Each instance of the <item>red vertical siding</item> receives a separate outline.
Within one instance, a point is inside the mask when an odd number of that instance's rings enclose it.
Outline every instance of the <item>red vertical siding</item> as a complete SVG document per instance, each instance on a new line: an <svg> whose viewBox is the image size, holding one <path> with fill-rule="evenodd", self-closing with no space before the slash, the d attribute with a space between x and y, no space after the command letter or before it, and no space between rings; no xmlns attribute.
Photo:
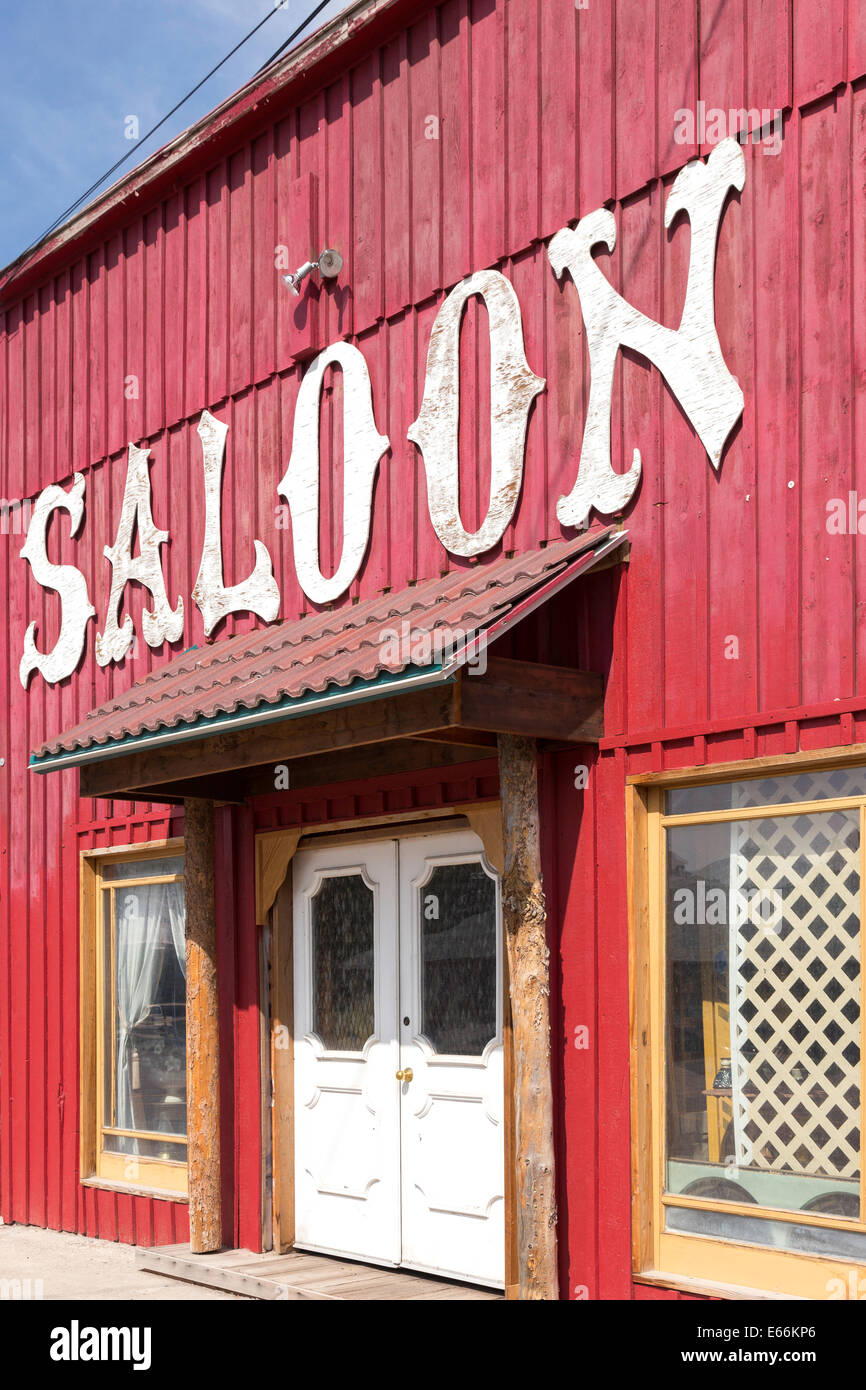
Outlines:
<svg viewBox="0 0 866 1390"><path fill-rule="evenodd" d="M294 105L291 91L262 105L256 129L217 154L201 141L163 200L142 191L134 215L77 237L47 277L8 297L0 337L0 494L21 499L82 470L87 486L85 527L73 542L65 512L52 523L48 552L85 572L96 609L81 669L61 687L20 687L17 670L26 623L35 618L45 649L58 634L59 600L34 585L16 534L0 536L2 699L0 909L0 1207L3 1216L128 1240L182 1240L184 1208L78 1185L78 850L165 834L168 813L121 802L79 803L74 774L30 778L28 750L172 654L140 639L141 590L124 596L140 636L127 661L103 671L93 658L94 633L104 627L109 569L102 550L115 536L130 440L150 448L155 522L171 533L163 554L170 602L184 596L185 631L175 651L204 638L192 597L203 531L199 413L206 406L229 424L222 523L227 584L248 574L257 536L272 554L286 619L305 610L275 492L289 460L294 402L309 357L339 337L353 337L370 363L377 427L392 440L376 486L371 544L350 598L404 586L450 564L429 523L423 461L405 436L420 407L430 330L447 291L468 273L493 265L513 280L522 308L529 365L548 382L530 415L524 484L504 548L523 550L560 535L555 503L575 482L590 379L583 322L575 286L552 276L543 239L605 202L613 207L619 242L600 264L629 301L672 326L680 320L689 256L689 227L663 228L664 202L675 173L696 149L677 137L678 111L694 104L786 109L781 153L746 146L747 185L725 210L716 265L717 324L723 351L747 401L717 474L659 374L622 354L612 403L614 466L625 469L640 448L644 478L626 517L632 550L627 574L594 578L531 632L542 659L559 660L566 644L607 675L606 744L582 795L572 785L579 750L547 759L543 772L556 960L554 1027L561 1147L563 1290L629 1297L626 937L622 786L625 769L784 750L803 740L863 738L864 567L854 538L826 534L826 502L866 486L864 475L864 95L866 28L855 0L814 7L776 0L649 7L647 22L619 0L451 0L413 11L411 26L361 53ZM219 898L226 1228L243 1244L259 1241L257 938L253 917L251 812L220 810L218 831L227 892ZM467 526L478 525L489 497L489 351L485 310L470 304L462 327L461 504ZM332 374L322 411L323 566L336 566L342 531L340 376ZM286 245L292 268L327 241L345 256L343 275L296 305L277 282L275 248ZM442 779L374 788L379 803L444 794ZM257 817L330 814L291 800L257 808ZM574 1027L590 1027L590 1050L574 1049ZM253 623L239 614L216 637Z"/></svg>

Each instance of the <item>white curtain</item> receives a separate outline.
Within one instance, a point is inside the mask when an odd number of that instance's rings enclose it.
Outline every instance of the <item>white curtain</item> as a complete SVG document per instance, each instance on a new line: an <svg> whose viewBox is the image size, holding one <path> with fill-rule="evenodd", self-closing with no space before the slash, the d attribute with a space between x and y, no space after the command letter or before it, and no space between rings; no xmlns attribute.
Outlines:
<svg viewBox="0 0 866 1390"><path fill-rule="evenodd" d="M165 931L166 926L182 972L185 977L185 962L183 885L179 882L136 887L126 893L118 891L115 901L115 995L117 1014L116 1060L116 1102L115 1125L122 1129L137 1128L133 1110L132 1031L146 1020L151 1010L163 961L160 947L168 944ZM125 1152L139 1153L137 1140L127 1139L120 1144Z"/></svg>
<svg viewBox="0 0 866 1390"><path fill-rule="evenodd" d="M185 936L185 921L183 887L183 883L169 883L161 885L164 895L163 908L169 920L170 928L178 965L185 980L186 975Z"/></svg>

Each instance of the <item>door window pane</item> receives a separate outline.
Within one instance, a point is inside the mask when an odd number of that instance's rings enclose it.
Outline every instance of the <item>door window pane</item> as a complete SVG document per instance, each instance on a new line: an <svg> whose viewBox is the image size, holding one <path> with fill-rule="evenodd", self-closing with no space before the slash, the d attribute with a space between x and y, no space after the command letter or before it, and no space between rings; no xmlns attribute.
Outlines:
<svg viewBox="0 0 866 1390"><path fill-rule="evenodd" d="M478 1056L496 1035L496 886L479 862L438 866L419 892L422 978L422 1033L439 1054Z"/></svg>
<svg viewBox="0 0 866 1390"><path fill-rule="evenodd" d="M667 833L667 1192L849 1218L859 1214L860 1136L860 843L858 811L830 811L669 829ZM718 1218L699 1213L673 1221L718 1235Z"/></svg>
<svg viewBox="0 0 866 1390"><path fill-rule="evenodd" d="M311 929L314 994L313 1027L328 1051L360 1051L374 1032L374 893L359 874L325 877L311 902Z"/></svg>

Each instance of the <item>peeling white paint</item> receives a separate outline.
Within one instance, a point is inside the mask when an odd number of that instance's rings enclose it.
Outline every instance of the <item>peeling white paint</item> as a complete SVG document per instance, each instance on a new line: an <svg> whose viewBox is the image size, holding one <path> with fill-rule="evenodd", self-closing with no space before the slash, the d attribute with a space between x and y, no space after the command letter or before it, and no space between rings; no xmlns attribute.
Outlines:
<svg viewBox="0 0 866 1390"><path fill-rule="evenodd" d="M487 551L499 542L513 516L522 484L528 416L533 399L545 388L546 382L532 372L526 359L520 305L511 282L498 272L489 269L466 278L446 297L433 326L428 352L425 388L421 412L407 434L422 452L426 472L430 519L443 546L452 553L468 558ZM490 337L491 401L490 500L487 515L477 531L469 534L462 524L459 509L460 326L466 303L474 294L483 298L488 312Z"/></svg>
<svg viewBox="0 0 866 1390"><path fill-rule="evenodd" d="M175 609L170 608L158 549L168 541L168 532L156 529L151 512L151 489L148 462L150 452L130 443L128 449L128 469L120 520L114 546L104 548L104 554L113 567L104 634L97 633L95 645L97 662L102 666L122 660L133 643L134 625L131 616L126 613L122 626L118 625L120 605L126 586L132 579L147 588L153 600L153 609L142 613L143 634L149 646L156 647L165 641L174 642L182 636L184 616L183 598L179 597ZM132 556L132 541L137 527L139 553L136 557Z"/></svg>
<svg viewBox="0 0 866 1390"><path fill-rule="evenodd" d="M70 533L73 538L77 535L84 515L85 477L76 472L69 493L58 485L49 485L36 501L25 544L19 554L30 563L34 577L41 586L58 591L62 604L61 628L55 647L48 653L39 652L35 643L37 624L32 621L26 630L19 670L20 683L26 689L30 673L37 669L47 683L56 683L73 673L82 655L87 623L96 612L89 600L86 579L73 565L54 565L47 559L46 536L51 513L58 509L68 510L71 519Z"/></svg>
<svg viewBox="0 0 866 1390"><path fill-rule="evenodd" d="M564 526L584 527L593 508L606 516L622 509L635 493L641 473L641 453L635 447L631 469L623 475L611 468L611 416L614 367L620 347L627 347L649 360L661 371L703 443L714 468L718 470L724 444L743 410L743 391L725 365L715 327L714 308L714 261L719 222L728 191L745 187L745 161L737 140L725 139L713 149L706 163L691 161L678 174L665 205L665 226L669 228L678 212L686 211L691 225L691 251L686 295L679 329L665 328L628 304L611 285L592 256L593 247L602 243L612 252L616 244L616 226L612 212L602 208L582 218L576 229L565 228L554 236L548 248L549 261L559 279L567 268L577 289L587 334L591 367L591 389L577 479L571 493L558 499L556 516Z"/></svg>
<svg viewBox="0 0 866 1390"><path fill-rule="evenodd" d="M391 444L389 438L378 433L373 412L372 389L367 362L359 349L343 340L332 344L315 358L303 379L296 404L291 458L277 491L287 500L291 514L295 568L301 588L314 603L326 603L339 597L349 586L360 569L370 536L373 486L379 462ZM343 424L344 458L343 540L340 562L333 576L327 578L321 571L319 552L320 405L325 370L336 363L343 372Z"/></svg>
<svg viewBox="0 0 866 1390"><path fill-rule="evenodd" d="M273 621L279 612L280 594L273 572L270 556L263 542L257 539L253 541L256 557L254 569L245 581L227 588L224 584L221 531L221 493L225 443L228 427L205 410L197 427L202 444L205 490L205 530L201 562L192 597L202 614L206 636L210 634L220 621L231 612L248 611L255 613L267 622Z"/></svg>

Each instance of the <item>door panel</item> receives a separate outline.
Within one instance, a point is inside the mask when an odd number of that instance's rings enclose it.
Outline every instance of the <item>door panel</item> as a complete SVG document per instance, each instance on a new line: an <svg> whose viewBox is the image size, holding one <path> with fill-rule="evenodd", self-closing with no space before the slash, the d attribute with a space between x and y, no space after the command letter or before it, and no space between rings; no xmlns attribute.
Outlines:
<svg viewBox="0 0 866 1390"><path fill-rule="evenodd" d="M500 911L498 878L486 863L480 841L471 831L406 839L400 846L401 998L400 1011L401 1069L411 1069L412 1080L401 1085L403 1264L493 1284L504 1282L504 1113Z"/></svg>
<svg viewBox="0 0 866 1390"><path fill-rule="evenodd" d="M296 1244L379 1263L397 1264L496 1285L504 1282L504 1187L501 915L498 878L485 861L481 841L469 830L299 852L294 861L295 1119Z"/></svg>
<svg viewBox="0 0 866 1390"><path fill-rule="evenodd" d="M347 846L300 852L294 860L296 1242L300 1245L392 1264L400 1262L399 1113L396 1097L397 960L396 841L358 847Z"/></svg>

